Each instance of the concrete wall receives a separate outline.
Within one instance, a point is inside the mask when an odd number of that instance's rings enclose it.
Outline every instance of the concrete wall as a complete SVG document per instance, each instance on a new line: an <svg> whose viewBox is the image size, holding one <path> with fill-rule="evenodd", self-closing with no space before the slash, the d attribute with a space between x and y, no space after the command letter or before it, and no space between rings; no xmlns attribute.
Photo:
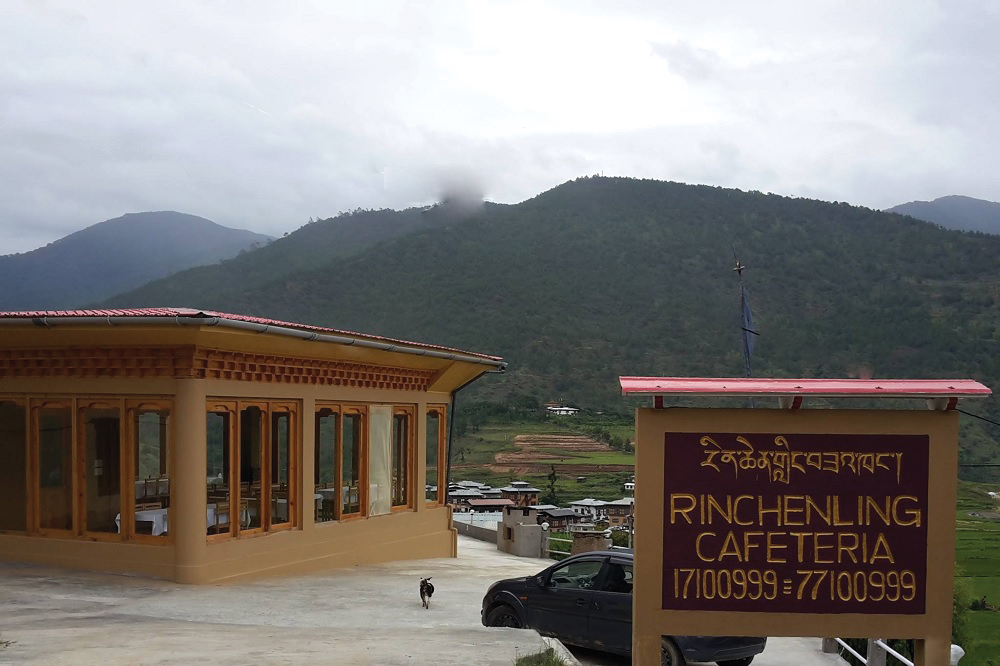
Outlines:
<svg viewBox="0 0 1000 666"><path fill-rule="evenodd" d="M512 523L498 525L497 540L498 550L522 557L544 558L548 556L548 533L539 525Z"/></svg>
<svg viewBox="0 0 1000 666"><path fill-rule="evenodd" d="M572 533L573 541L571 545L571 554L575 554L594 551L609 550L612 544L612 540L604 535L604 531L598 532L591 532L577 531Z"/></svg>
<svg viewBox="0 0 1000 666"><path fill-rule="evenodd" d="M498 530L478 525L474 525L460 521L455 520L453 524L458 534L469 536L478 540L493 543L497 543L497 538Z"/></svg>

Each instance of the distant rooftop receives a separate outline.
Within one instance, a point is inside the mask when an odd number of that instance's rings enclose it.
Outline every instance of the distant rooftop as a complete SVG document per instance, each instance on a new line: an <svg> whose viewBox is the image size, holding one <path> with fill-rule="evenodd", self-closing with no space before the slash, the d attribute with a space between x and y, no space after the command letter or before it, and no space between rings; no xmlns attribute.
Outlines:
<svg viewBox="0 0 1000 666"><path fill-rule="evenodd" d="M471 499L466 501L469 506L513 506L513 501L509 499Z"/></svg>
<svg viewBox="0 0 1000 666"><path fill-rule="evenodd" d="M488 485L480 482L474 481L455 481L452 485L460 486L468 488L488 488Z"/></svg>
<svg viewBox="0 0 1000 666"><path fill-rule="evenodd" d="M448 497L463 498L481 498L484 496L480 491L471 489L465 489L461 490L448 490Z"/></svg>
<svg viewBox="0 0 1000 666"><path fill-rule="evenodd" d="M536 488L525 485L515 485L511 484L513 485L499 489L503 492L528 493L537 493L541 491Z"/></svg>
<svg viewBox="0 0 1000 666"><path fill-rule="evenodd" d="M575 517L579 515L572 509L568 508L554 508L550 509L543 509L538 512L542 514L553 518L566 517Z"/></svg>

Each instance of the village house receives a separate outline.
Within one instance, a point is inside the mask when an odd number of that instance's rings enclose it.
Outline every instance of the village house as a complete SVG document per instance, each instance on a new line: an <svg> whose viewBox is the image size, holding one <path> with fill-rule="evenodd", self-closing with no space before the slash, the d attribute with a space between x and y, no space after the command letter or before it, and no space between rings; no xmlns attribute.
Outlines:
<svg viewBox="0 0 1000 666"><path fill-rule="evenodd" d="M634 498L630 497L620 499L605 503L606 517L610 527L628 527L630 524L630 519L634 512Z"/></svg>
<svg viewBox="0 0 1000 666"><path fill-rule="evenodd" d="M570 506L575 513L592 521L596 521L604 519L605 515L605 506L607 502L590 498L570 502Z"/></svg>
<svg viewBox="0 0 1000 666"><path fill-rule="evenodd" d="M573 525L581 521L581 517L574 511L568 508L546 508L537 509L539 523L543 522L548 523L550 530L557 531L566 531Z"/></svg>
<svg viewBox="0 0 1000 666"><path fill-rule="evenodd" d="M448 424L454 391L488 372L504 369L498 357L425 344L246 316L178 308L151 309L0 313L0 482L5 498L0 507L0 555L2 559L145 575L189 583L205 583L267 572L304 571L405 558L455 556L457 543L444 497Z"/></svg>
<svg viewBox="0 0 1000 666"><path fill-rule="evenodd" d="M468 499L465 502L470 512L479 513L490 513L502 511L506 507L515 505L510 499Z"/></svg>
<svg viewBox="0 0 1000 666"><path fill-rule="evenodd" d="M501 497L512 500L516 506L527 507L538 503L540 490L531 486L526 481L512 481L509 486L500 488Z"/></svg>

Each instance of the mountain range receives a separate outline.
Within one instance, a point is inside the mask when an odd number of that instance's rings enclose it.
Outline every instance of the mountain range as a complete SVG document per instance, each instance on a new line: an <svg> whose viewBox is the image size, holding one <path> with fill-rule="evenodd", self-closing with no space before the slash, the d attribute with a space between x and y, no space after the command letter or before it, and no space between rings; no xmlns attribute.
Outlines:
<svg viewBox="0 0 1000 666"><path fill-rule="evenodd" d="M92 304L103 307L185 306L229 311L441 344L503 355L510 363L507 373L473 385L467 398L529 403L555 399L587 409L626 413L634 403L619 396L618 375L738 376L744 373L740 342L740 282L732 267L737 253L759 333L752 364L755 377L969 377L1000 388L1000 286L1000 236L955 231L908 216L850 205L714 187L622 178L578 178L516 205L350 212L307 225L267 245L213 265L189 269ZM971 463L1000 462L1000 429L982 420L962 418L962 461ZM970 403L968 409L1000 422L1000 402L993 399Z"/></svg>
<svg viewBox="0 0 1000 666"><path fill-rule="evenodd" d="M147 282L191 267L226 259L269 242L271 237L249 231L226 228L201 217L169 211L130 214L93 225L33 251L0 257L0 310L68 309L105 298Z"/></svg>
<svg viewBox="0 0 1000 666"><path fill-rule="evenodd" d="M963 196L952 195L939 198L932 201L914 201L896 206L886 211L903 214L940 225L949 229L975 231L992 234L1000 234L1000 203Z"/></svg>

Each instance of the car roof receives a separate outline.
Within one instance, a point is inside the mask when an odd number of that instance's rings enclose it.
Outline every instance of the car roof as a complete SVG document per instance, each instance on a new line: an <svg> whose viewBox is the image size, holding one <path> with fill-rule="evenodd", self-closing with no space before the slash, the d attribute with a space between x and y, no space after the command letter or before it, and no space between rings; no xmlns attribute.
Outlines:
<svg viewBox="0 0 1000 666"><path fill-rule="evenodd" d="M612 556L620 557L626 559L633 559L634 555L634 551L631 549L618 549L612 550L589 551L576 554L567 559L582 559L588 556L599 556L603 557Z"/></svg>

